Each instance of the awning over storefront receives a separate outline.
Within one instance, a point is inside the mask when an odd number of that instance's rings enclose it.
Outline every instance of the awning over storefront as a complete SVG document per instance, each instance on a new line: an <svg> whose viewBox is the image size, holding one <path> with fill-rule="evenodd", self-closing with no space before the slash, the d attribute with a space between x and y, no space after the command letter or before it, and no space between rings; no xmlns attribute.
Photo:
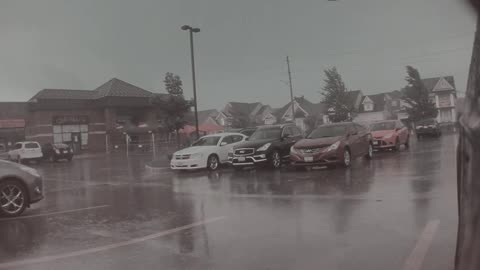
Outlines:
<svg viewBox="0 0 480 270"><path fill-rule="evenodd" d="M3 128L24 128L25 126L25 120L21 119L9 119L5 120L0 120L0 129Z"/></svg>

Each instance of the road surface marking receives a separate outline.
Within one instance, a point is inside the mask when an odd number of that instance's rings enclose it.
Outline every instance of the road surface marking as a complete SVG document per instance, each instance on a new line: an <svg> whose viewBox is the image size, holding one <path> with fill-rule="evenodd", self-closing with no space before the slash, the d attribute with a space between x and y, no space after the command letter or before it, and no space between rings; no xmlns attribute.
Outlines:
<svg viewBox="0 0 480 270"><path fill-rule="evenodd" d="M75 209L60 211L43 213L39 214L23 216L12 218L8 218L0 219L0 223L2 221L8 221L21 219L25 219L37 217L41 217L54 215L70 213L84 211L102 208L108 207L111 205L99 205L101 206L96 206L84 208Z"/></svg>
<svg viewBox="0 0 480 270"><path fill-rule="evenodd" d="M406 261L405 264L404 270L420 270L422 266L423 262L430 247L431 243L438 228L440 221L438 220L431 220L425 227L423 231L419 237L415 246Z"/></svg>
<svg viewBox="0 0 480 270"><path fill-rule="evenodd" d="M211 218L175 228L156 233L133 239L112 244L71 252L55 255L46 256L32 259L21 260L13 261L5 263L0 263L0 269L4 269L28 265L32 264L43 263L62 259L80 256L109 250L136 244L157 238L168 235L173 234L178 232L221 220L226 218L226 216L221 216L219 217Z"/></svg>

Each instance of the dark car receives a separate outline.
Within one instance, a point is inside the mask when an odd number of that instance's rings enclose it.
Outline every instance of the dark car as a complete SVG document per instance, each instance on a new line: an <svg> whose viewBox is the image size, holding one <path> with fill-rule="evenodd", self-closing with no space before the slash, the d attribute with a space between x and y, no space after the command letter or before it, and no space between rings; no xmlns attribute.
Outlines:
<svg viewBox="0 0 480 270"><path fill-rule="evenodd" d="M5 216L10 217L19 215L28 207L32 204L37 202L43 199L43 185L42 178L35 169L16 163L0 160L0 216Z"/></svg>
<svg viewBox="0 0 480 270"><path fill-rule="evenodd" d="M426 119L420 121L416 123L416 130L417 138L419 139L426 136L435 137L440 137L441 135L441 131L439 123L434 119Z"/></svg>
<svg viewBox="0 0 480 270"><path fill-rule="evenodd" d="M73 151L68 145L64 144L54 144L48 143L44 145L43 144L42 150L43 156L44 158L53 162L64 159L70 161L73 159Z"/></svg>
<svg viewBox="0 0 480 270"><path fill-rule="evenodd" d="M293 124L283 124L281 125L277 125L261 126L249 137L248 141L242 142L235 146L231 155L231 162L235 169L239 169L250 166L259 165L266 165L276 169L281 167L282 163L289 158L290 148L294 143L303 138L303 134L299 128Z"/></svg>
<svg viewBox="0 0 480 270"><path fill-rule="evenodd" d="M304 167L313 166L324 166L331 167L340 164L346 167L350 166L352 160L359 157L365 157L371 160L373 153L372 137L369 131L364 127L356 123L346 122L347 123L331 124L321 126L312 131L307 138L296 143L291 148L290 157L291 161L291 165Z"/></svg>
<svg viewBox="0 0 480 270"><path fill-rule="evenodd" d="M243 134L249 137L258 129L256 127L252 127L250 128L245 128L240 130L239 133Z"/></svg>

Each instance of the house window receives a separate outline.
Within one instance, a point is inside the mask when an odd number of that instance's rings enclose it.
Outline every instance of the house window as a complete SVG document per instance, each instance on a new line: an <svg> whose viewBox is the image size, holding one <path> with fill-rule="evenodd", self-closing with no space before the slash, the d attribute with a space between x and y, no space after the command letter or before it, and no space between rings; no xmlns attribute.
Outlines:
<svg viewBox="0 0 480 270"><path fill-rule="evenodd" d="M440 122L452 122L452 115L451 110L440 110Z"/></svg>
<svg viewBox="0 0 480 270"><path fill-rule="evenodd" d="M364 111L373 111L373 104L371 103L365 103L364 105L363 103L364 109Z"/></svg>

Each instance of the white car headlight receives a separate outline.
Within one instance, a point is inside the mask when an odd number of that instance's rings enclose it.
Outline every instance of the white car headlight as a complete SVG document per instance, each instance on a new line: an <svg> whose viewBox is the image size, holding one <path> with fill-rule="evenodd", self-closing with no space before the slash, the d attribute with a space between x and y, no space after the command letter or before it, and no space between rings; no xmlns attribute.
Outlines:
<svg viewBox="0 0 480 270"><path fill-rule="evenodd" d="M198 159L203 157L203 153L193 153L195 154L191 154L190 157L192 159Z"/></svg>
<svg viewBox="0 0 480 270"><path fill-rule="evenodd" d="M57 149L55 149L55 153L58 154L60 154L60 151Z"/></svg>
<svg viewBox="0 0 480 270"><path fill-rule="evenodd" d="M266 151L271 145L271 143L267 143L265 144L256 150L259 151Z"/></svg>
<svg viewBox="0 0 480 270"><path fill-rule="evenodd" d="M25 166L20 166L20 169L25 172L30 174L36 177L40 177L39 173L35 169Z"/></svg>
<svg viewBox="0 0 480 270"><path fill-rule="evenodd" d="M382 138L386 139L390 139L394 134L395 133L390 133L388 134L387 134Z"/></svg>
<svg viewBox="0 0 480 270"><path fill-rule="evenodd" d="M290 149L290 152L293 153L298 153L298 151L293 145Z"/></svg>
<svg viewBox="0 0 480 270"><path fill-rule="evenodd" d="M339 145L340 145L340 141L338 141L336 142L328 147L328 148L325 149L324 152L334 151L334 150L338 149Z"/></svg>

